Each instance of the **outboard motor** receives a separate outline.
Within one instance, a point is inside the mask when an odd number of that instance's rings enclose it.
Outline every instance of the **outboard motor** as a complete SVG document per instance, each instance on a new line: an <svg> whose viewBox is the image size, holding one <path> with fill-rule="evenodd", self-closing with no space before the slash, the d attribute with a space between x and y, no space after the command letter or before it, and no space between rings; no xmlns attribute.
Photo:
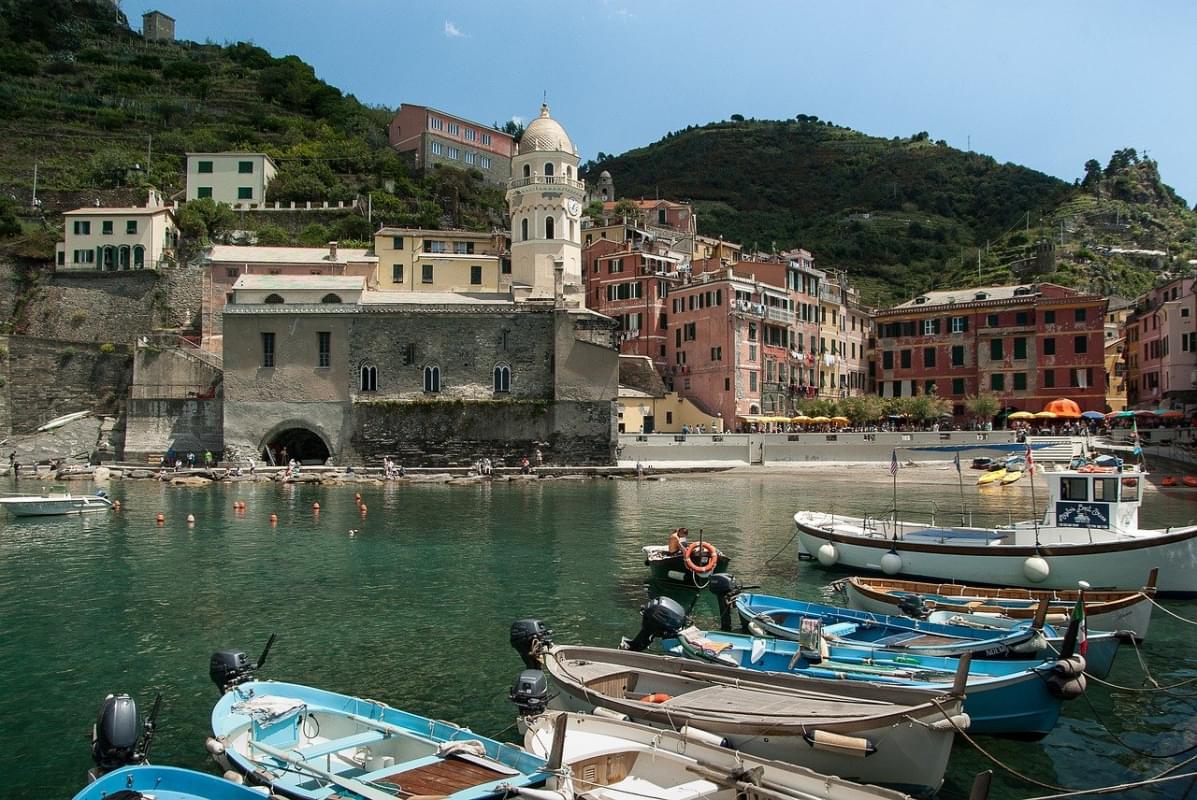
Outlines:
<svg viewBox="0 0 1197 800"><path fill-rule="evenodd" d="M251 662L245 652L228 650L215 652L210 659L209 676L222 695L234 687L253 679L255 672L263 666L271 648L277 638L277 634L272 634L256 664Z"/></svg>
<svg viewBox="0 0 1197 800"><path fill-rule="evenodd" d="M931 611L920 595L908 595L901 598L898 604L898 609L906 616L916 619L926 619Z"/></svg>
<svg viewBox="0 0 1197 800"><path fill-rule="evenodd" d="M732 632L732 611L736 598L744 588L740 581L732 575L725 573L719 573L711 576L708 583L708 587L719 603L720 623L720 629L725 632Z"/></svg>
<svg viewBox="0 0 1197 800"><path fill-rule="evenodd" d="M630 641L624 638L620 645L621 648L638 652L645 650L656 637L670 638L674 636L686 625L686 612L678 602L666 596L651 599L641 610L642 625L638 634Z"/></svg>
<svg viewBox="0 0 1197 800"><path fill-rule="evenodd" d="M144 721L140 720L136 703L129 694L107 695L102 705L92 730L92 759L97 767L89 773L93 780L106 773L122 767L144 763L148 758L161 704L161 695L157 696L150 714Z"/></svg>
<svg viewBox="0 0 1197 800"><path fill-rule="evenodd" d="M537 655L542 647L552 644L553 631L538 619L522 619L512 622L509 641L512 647L517 651L528 670L539 670L540 665Z"/></svg>
<svg viewBox="0 0 1197 800"><path fill-rule="evenodd" d="M518 675L509 694L509 699L516 705L520 718L531 717L542 714L546 709L549 698L548 681L546 675L540 669L526 669Z"/></svg>

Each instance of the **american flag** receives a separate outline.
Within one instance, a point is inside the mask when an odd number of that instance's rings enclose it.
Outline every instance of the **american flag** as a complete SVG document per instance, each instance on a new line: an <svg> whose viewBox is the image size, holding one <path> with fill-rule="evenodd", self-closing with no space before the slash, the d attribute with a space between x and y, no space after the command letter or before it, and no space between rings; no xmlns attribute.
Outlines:
<svg viewBox="0 0 1197 800"><path fill-rule="evenodd" d="M899 467L899 461L896 452L896 448L892 452L891 461L889 467L889 475L896 477Z"/></svg>

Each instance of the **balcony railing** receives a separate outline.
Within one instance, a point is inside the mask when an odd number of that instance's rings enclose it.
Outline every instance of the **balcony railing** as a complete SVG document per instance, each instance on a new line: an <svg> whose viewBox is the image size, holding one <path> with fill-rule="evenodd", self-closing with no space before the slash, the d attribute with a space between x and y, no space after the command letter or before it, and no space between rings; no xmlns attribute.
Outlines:
<svg viewBox="0 0 1197 800"><path fill-rule="evenodd" d="M564 186L579 189L584 189L584 182L574 179L561 176L539 176L535 175L526 177L516 177L509 180L508 185L508 189L513 189L533 185L549 185Z"/></svg>

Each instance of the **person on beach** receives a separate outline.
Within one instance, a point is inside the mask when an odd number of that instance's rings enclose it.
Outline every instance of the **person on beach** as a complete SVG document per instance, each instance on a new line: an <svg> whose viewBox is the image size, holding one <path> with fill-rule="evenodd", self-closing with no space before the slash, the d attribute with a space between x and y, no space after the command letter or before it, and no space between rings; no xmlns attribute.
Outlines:
<svg viewBox="0 0 1197 800"><path fill-rule="evenodd" d="M521 474L530 474L530 464L529 460L526 456L521 459Z"/></svg>
<svg viewBox="0 0 1197 800"><path fill-rule="evenodd" d="M535 462L537 467L542 467L544 462L543 455L541 450L538 446L535 451Z"/></svg>
<svg viewBox="0 0 1197 800"><path fill-rule="evenodd" d="M194 468L196 461L196 456L194 452L189 452L187 455L187 462L189 468Z"/></svg>

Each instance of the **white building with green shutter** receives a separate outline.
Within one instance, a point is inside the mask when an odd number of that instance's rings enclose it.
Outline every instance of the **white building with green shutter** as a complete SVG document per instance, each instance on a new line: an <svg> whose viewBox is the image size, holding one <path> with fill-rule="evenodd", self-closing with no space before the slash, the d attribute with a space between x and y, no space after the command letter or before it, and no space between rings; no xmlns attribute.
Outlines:
<svg viewBox="0 0 1197 800"><path fill-rule="evenodd" d="M186 201L206 198L235 207L250 208L260 207L265 201L267 187L277 172L277 167L268 155L261 153L224 152L220 153L187 153Z"/></svg>

